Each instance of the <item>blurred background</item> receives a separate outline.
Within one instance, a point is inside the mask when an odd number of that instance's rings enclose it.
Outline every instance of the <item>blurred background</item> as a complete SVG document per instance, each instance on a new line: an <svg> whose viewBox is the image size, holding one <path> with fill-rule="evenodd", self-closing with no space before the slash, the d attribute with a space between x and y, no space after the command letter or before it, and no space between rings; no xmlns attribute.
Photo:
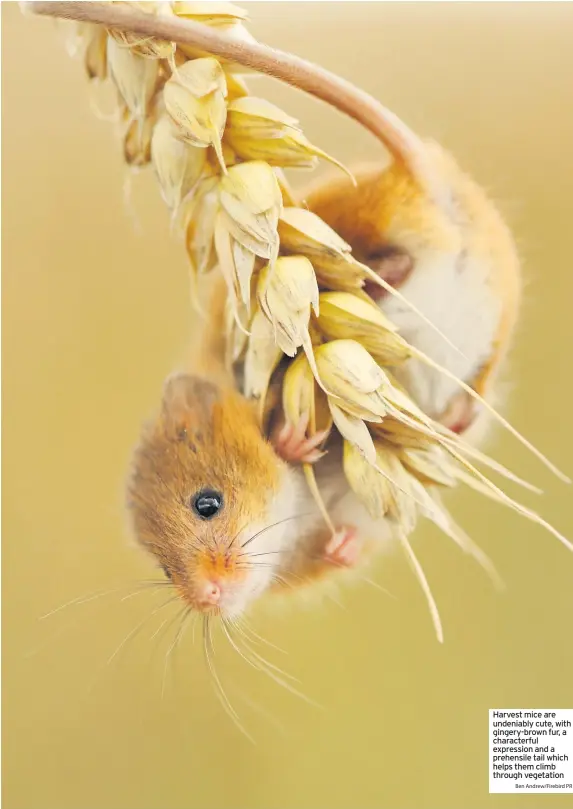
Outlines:
<svg viewBox="0 0 573 809"><path fill-rule="evenodd" d="M459 494L453 511L495 561L508 586L504 595L496 594L482 571L437 532L423 528L414 542L438 601L445 629L445 646L436 643L423 596L401 555L384 559L372 577L396 596L394 601L366 583L342 592L339 603L259 609L252 626L288 654L260 646L258 651L299 679L301 689L324 708L312 707L249 667L217 637L216 668L255 745L242 736L218 703L199 644L189 633L163 673L172 636L152 612L163 598L150 590L126 599L140 580L158 576L150 561L129 545L122 508L125 469L140 426L157 402L162 380L189 348L193 326L183 249L169 233L168 216L151 175L133 177L130 206L124 203L125 170L113 126L93 113L110 113L112 105L89 87L81 66L65 53L62 31L49 20L22 17L16 3L3 3L3 245L4 477L3 500L4 802L6 809L477 809L500 806L573 807L573 795L488 795L488 708L572 707L573 556L542 530L477 496ZM526 290L520 328L506 373L509 397L506 411L515 424L562 468L573 472L571 413L573 200L572 5L567 3L247 3L253 33L265 42L315 60L372 92L420 133L439 139L498 201L516 235L523 258ZM309 138L347 164L383 155L373 138L333 110L271 80L255 78L251 86L300 119ZM498 434L489 446L495 456L547 490L538 507L564 532L573 537L571 494L507 437ZM41 616L72 600L106 591L106 595ZM150 620L107 662L124 638L147 616Z"/></svg>

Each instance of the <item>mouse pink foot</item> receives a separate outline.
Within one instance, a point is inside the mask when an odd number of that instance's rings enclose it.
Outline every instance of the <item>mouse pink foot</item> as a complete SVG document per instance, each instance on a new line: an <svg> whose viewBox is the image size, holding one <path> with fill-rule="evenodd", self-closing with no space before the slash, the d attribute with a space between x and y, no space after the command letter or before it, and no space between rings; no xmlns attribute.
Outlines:
<svg viewBox="0 0 573 809"><path fill-rule="evenodd" d="M391 246L386 247L367 257L365 263L382 279L394 288L398 288L406 281L413 269L413 263L411 257L406 253ZM375 301L385 299L390 293L374 281L368 279L365 284L364 289Z"/></svg>
<svg viewBox="0 0 573 809"><path fill-rule="evenodd" d="M438 420L446 427L455 433L460 434L466 431L472 425L480 411L479 407L473 398L472 398L465 392L461 392L452 399L447 409Z"/></svg>
<svg viewBox="0 0 573 809"><path fill-rule="evenodd" d="M292 463L314 463L326 454L318 449L328 434L327 430L318 432L309 438L305 437L309 419L308 415L303 415L295 426L288 422L273 433L271 440L276 452L282 459Z"/></svg>
<svg viewBox="0 0 573 809"><path fill-rule="evenodd" d="M342 526L336 530L330 539L324 551L324 556L327 561L338 566L349 567L353 566L358 559L361 547L361 543L357 534L357 529L351 526Z"/></svg>

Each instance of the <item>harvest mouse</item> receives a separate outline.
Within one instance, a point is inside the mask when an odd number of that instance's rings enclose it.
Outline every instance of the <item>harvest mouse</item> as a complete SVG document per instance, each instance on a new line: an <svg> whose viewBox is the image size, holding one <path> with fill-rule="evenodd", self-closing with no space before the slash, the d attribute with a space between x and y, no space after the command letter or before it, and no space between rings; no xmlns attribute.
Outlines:
<svg viewBox="0 0 573 809"><path fill-rule="evenodd" d="M238 393L223 361L223 291L216 283L201 349L194 354L201 358L190 371L172 377L166 382L160 416L146 428L136 453L130 487L130 504L138 540L154 554L183 597L195 610L217 610L224 616L235 617L266 590L286 585L292 587L341 567L351 567L388 543L393 531L391 521L372 521L348 487L341 472L340 447L329 445L329 456L316 466L319 485L338 529L333 535L325 525L296 462L313 460L322 435L306 437L304 425L286 425L271 435L272 443L263 436L254 405ZM410 174L398 163L385 170L375 169L358 176L357 188L344 181L329 183L306 196L307 204L350 243L358 256L398 287L463 351L465 358L455 354L407 308L392 298L371 293L410 341L480 391L485 392L502 358L517 312L519 297L519 270L511 238L501 219L484 195L438 146L431 144L427 148L450 183L450 202L447 212L423 197ZM410 361L403 381L425 410L460 432L468 427L475 413L472 400L436 372Z"/></svg>
<svg viewBox="0 0 573 809"><path fill-rule="evenodd" d="M303 583L340 568L351 567L368 558L368 552L385 547L394 534L391 520L372 521L345 482L340 460L340 448L334 435L327 456L316 467L317 482L337 530L327 528L297 463L314 461L323 435L307 435L306 424L281 424L268 440L263 433L253 405L239 394L234 380L224 368L222 292L215 287L198 364L167 381L159 415L145 430L135 455L128 496L138 541L153 553L186 602L199 611L216 611L224 617L236 617L266 590ZM306 203L351 245L354 255L397 288L462 352L458 354L398 298L380 295L376 286L366 288L410 343L479 393L488 395L516 320L520 295L519 265L512 239L498 212L483 193L439 146L419 139L381 109L378 131L395 158L389 169L371 168L358 175L356 187L346 180L324 183L306 196ZM450 378L413 358L408 361L399 380L427 414L459 433L475 422L476 402Z"/></svg>

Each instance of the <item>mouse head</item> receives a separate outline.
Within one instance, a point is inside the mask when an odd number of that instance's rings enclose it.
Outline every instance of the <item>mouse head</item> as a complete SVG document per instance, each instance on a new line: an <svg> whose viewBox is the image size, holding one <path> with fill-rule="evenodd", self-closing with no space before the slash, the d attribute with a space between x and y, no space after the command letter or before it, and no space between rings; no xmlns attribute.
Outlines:
<svg viewBox="0 0 573 809"><path fill-rule="evenodd" d="M137 541L153 554L184 600L193 608L229 616L238 614L271 583L282 553L281 542L284 529L276 523L294 514L294 504L282 495L288 470L262 435L253 405L233 390L221 388L202 378L180 373L167 380L159 417L145 428L135 453L128 489L128 502Z"/></svg>

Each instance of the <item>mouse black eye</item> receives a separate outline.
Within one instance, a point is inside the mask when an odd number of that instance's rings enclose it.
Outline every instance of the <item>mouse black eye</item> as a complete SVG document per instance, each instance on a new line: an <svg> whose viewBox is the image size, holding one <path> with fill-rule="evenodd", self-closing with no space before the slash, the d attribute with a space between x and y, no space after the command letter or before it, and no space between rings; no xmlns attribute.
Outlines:
<svg viewBox="0 0 573 809"><path fill-rule="evenodd" d="M166 566L162 565L161 566L161 567L167 579L171 580L172 578L170 571L168 570Z"/></svg>
<svg viewBox="0 0 573 809"><path fill-rule="evenodd" d="M223 495L217 491L209 489L205 489L194 495L191 501L192 508L201 519L207 520L213 518L219 512L223 505Z"/></svg>

